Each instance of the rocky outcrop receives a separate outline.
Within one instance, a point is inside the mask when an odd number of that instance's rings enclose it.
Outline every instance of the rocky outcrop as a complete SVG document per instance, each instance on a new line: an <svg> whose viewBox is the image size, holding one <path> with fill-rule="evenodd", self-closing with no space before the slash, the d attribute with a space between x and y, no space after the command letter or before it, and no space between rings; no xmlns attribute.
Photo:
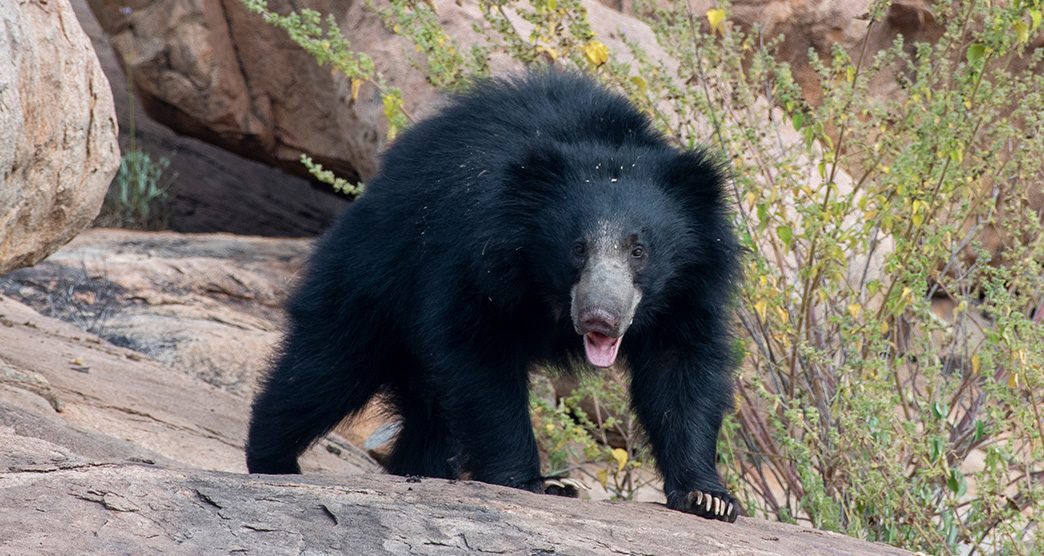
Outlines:
<svg viewBox="0 0 1044 556"><path fill-rule="evenodd" d="M810 65L808 54L810 49L816 51L824 60L829 60L832 48L836 45L845 49L854 60L859 60L865 44L864 65L869 65L876 53L891 47L897 36L902 35L907 52L912 54L917 42L933 42L942 34L943 28L936 23L929 10L930 4L924 0L898 0L891 4L885 17L867 33L869 1L815 0L808 2L788 0L771 0L767 1L751 1L735 4L733 10L738 23L749 28L757 24L762 24L766 37L785 36L776 52L777 57L790 63L795 79L801 87L805 97L811 104L818 104L822 96L818 76ZM872 93L883 97L894 94L899 84L889 72L881 72L870 86Z"/></svg>
<svg viewBox="0 0 1044 556"><path fill-rule="evenodd" d="M201 380L230 393L250 399L255 382L279 336L282 307L292 279L310 249L308 240L248 237L219 234L183 235L169 232L149 234L122 230L89 229L42 263L0 276L0 293L12 296L45 314L70 322L118 346L129 348L172 369Z"/></svg>
<svg viewBox="0 0 1044 556"><path fill-rule="evenodd" d="M96 228L86 231L42 263L0 276L0 292L46 315L65 321L112 344L127 349L163 365L167 369L204 382L240 399L243 407L247 407L280 334L285 299L311 247L310 240L252 237L223 234L200 234L154 233ZM375 406L339 429L339 433L357 445L379 450L383 443L370 437L390 420L389 415ZM34 374L11 380L34 392L45 392Z"/></svg>
<svg viewBox="0 0 1044 556"><path fill-rule="evenodd" d="M592 502L540 495L473 482L399 478L377 475L340 478L327 475L292 477L250 476L136 464L98 465L70 456L60 446L0 431L0 442L11 449L0 457L0 496L18 511L0 512L1 548L7 553L75 553L188 554L389 554L430 555L487 554L656 555L709 553L737 555L901 555L907 552L826 532L744 518L733 524L709 521L652 504Z"/></svg>
<svg viewBox="0 0 1044 556"><path fill-rule="evenodd" d="M177 134L165 125L149 117L128 87L128 81L106 34L84 0L70 0L84 30L91 39L103 70L112 85L117 117L121 123L120 140L122 145L147 151L155 157L167 157L170 161L170 172L176 175L168 190L169 228L181 232L225 232L254 235L299 237L315 235L325 229L348 201L335 193L326 185L315 186L307 180L240 156L196 138Z"/></svg>
<svg viewBox="0 0 1044 556"><path fill-rule="evenodd" d="M119 151L116 139L117 127L110 88L87 37L80 27L67 0L31 1L0 0L0 97L0 273L21 266L33 264L53 252L89 224L97 214L109 184L119 164Z"/></svg>
<svg viewBox="0 0 1044 556"><path fill-rule="evenodd" d="M286 32L264 24L258 16L248 13L239 0L149 0L137 3L132 10L120 10L126 3L118 0L87 0L128 71L149 115L180 133L198 137L245 156L300 173L299 154L306 153L343 177L368 179L376 172L377 157L386 143L385 108L374 87L365 84L354 101L345 77L322 67L288 39ZM370 55L388 84L402 90L407 110L417 119L437 107L437 92L422 72L414 68L415 49L409 41L390 32L364 3L344 0L310 0L292 3L293 9L309 8L334 16L353 46ZM588 0L592 26L603 40L618 52L626 52L622 42L624 36L650 46L656 43L650 30L634 19ZM482 19L476 6L441 0L434 2L447 33L466 47L482 40L472 27ZM285 14L292 4L284 0L272 0L270 8ZM505 69L511 63L499 58L491 61L495 68Z"/></svg>
<svg viewBox="0 0 1044 556"><path fill-rule="evenodd" d="M23 445L24 456L11 445L5 445L3 459L15 457L25 472L40 472L49 466L87 462L91 465L138 462L236 472L245 472L243 449L250 400L154 360L143 353L117 346L73 325L43 315L5 295L0 298L0 345L5 346L0 357L0 435L29 437L49 444ZM336 436L330 436L308 454L303 463L314 472L327 471L346 474L376 471L377 466L362 453Z"/></svg>
<svg viewBox="0 0 1044 556"><path fill-rule="evenodd" d="M376 91L367 85L353 102L347 78L322 67L289 40L286 32L264 24L259 17L249 13L240 0L150 0L134 3L131 10L120 10L127 4L121 0L89 0L90 6L124 65L148 114L178 132L196 137L247 157L297 172L302 170L297 158L305 152L338 174L353 179L372 176L377 155L384 143L383 105ZM406 98L424 103L432 97L417 90L415 82L403 80L410 70L377 18L365 12L362 3L333 0L311 0L293 5L334 14L356 46L390 55L380 58L380 69L386 73L391 84L403 88ZM285 13L292 3L278 0L271 7Z"/></svg>

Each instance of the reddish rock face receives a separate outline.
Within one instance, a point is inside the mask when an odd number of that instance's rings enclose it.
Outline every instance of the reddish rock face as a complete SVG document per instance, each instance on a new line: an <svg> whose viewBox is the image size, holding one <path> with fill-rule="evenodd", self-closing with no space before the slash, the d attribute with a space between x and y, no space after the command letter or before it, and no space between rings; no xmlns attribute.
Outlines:
<svg viewBox="0 0 1044 556"><path fill-rule="evenodd" d="M290 175L263 163L250 160L196 138L175 133L168 127L145 114L141 104L131 90L118 57L85 0L70 0L77 18L91 40L103 71L111 84L116 116L121 123L120 142L126 147L132 145L157 157L166 157L170 162L169 175L175 176L169 183L169 228L181 232L228 232L242 234L287 237L313 236L320 233L347 203L346 197L334 194L329 186L310 184L308 179Z"/></svg>
<svg viewBox="0 0 1044 556"><path fill-rule="evenodd" d="M261 18L246 11L240 0L88 0L91 9L106 33L149 115L177 132L199 138L239 154L297 173L304 173L298 158L303 152L345 178L368 180L376 171L378 155L387 141L383 104L377 90L365 84L353 101L350 83L343 75L317 65L313 58L292 43L284 31L262 23ZM382 22L360 2L341 0L307 0L293 3L293 9L309 8L335 16L350 44L371 56L389 85L402 89L407 111L417 120L434 110L438 94L422 72L413 67L415 52L412 43L386 30ZM653 34L635 19L588 0L592 26L615 51L627 52L620 39L626 35L656 50ZM476 6L459 6L451 0L436 1L441 24L464 47L482 40L471 26L482 19ZM286 0L275 0L269 3L272 10L286 14L292 7ZM490 62L495 71L511 68L513 63L499 56Z"/></svg>
<svg viewBox="0 0 1044 556"><path fill-rule="evenodd" d="M0 91L0 274L17 267L34 264L68 241L95 218L119 162L116 121L110 88L89 41L79 25L67 0L43 2L5 2L0 9Z"/></svg>
<svg viewBox="0 0 1044 556"><path fill-rule="evenodd" d="M382 149L386 138L382 101L374 88L365 85L353 102L348 79L321 66L288 39L286 32L263 23L237 0L157 0L128 3L122 0L90 0L91 9L104 29L149 115L178 132L196 137L242 155L298 173L304 172L297 159L304 151L336 173L350 179L366 179L374 174L377 153ZM361 2L310 0L294 6L334 14L351 42L374 56L390 84L403 89L405 98L416 104L430 100L434 90L402 60L404 44L384 29L380 21L362 8ZM284 14L292 8L288 2L280 0L271 3L271 8Z"/></svg>

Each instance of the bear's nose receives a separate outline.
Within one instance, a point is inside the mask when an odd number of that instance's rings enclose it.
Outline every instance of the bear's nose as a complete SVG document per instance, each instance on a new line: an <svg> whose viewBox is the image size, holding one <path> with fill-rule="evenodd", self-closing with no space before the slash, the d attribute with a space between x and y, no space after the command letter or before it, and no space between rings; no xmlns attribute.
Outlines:
<svg viewBox="0 0 1044 556"><path fill-rule="evenodd" d="M602 309L593 309L582 313L580 320L584 333L595 332L608 336L618 336L617 332L620 320L618 316L608 310Z"/></svg>

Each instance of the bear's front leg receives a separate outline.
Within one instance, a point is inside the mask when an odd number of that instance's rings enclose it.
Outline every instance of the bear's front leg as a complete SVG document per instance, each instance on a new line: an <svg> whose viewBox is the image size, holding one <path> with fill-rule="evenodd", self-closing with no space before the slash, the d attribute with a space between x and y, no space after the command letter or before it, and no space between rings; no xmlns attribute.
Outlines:
<svg viewBox="0 0 1044 556"><path fill-rule="evenodd" d="M732 404L732 379L725 354L690 348L687 353L669 352L646 356L640 351L631 357L632 377L632 404L647 433L660 471L664 479L664 490L669 508L689 512L710 519L733 522L742 511L739 503L724 487L716 469L716 447L718 434L724 413Z"/></svg>

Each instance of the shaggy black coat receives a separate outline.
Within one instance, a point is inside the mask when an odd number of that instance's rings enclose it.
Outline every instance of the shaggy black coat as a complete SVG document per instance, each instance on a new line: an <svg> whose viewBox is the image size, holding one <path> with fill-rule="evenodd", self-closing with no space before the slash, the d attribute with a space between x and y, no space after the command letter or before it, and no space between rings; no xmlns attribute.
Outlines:
<svg viewBox="0 0 1044 556"><path fill-rule="evenodd" d="M583 359L583 344L570 317L571 291L582 268L573 245L593 228L608 221L643 241L642 260L630 269L641 300L619 349L630 370L633 406L648 435L671 507L732 522L740 510L716 472L716 438L733 396L729 305L738 271L738 248L728 213L721 169L700 151L679 151L651 128L648 118L619 96L578 75L549 70L517 79L486 81L453 100L434 117L416 124L397 139L383 157L380 173L320 242L289 304L289 328L274 366L254 402L246 456L251 473L296 473L298 456L345 417L355 414L375 395L387 395L403 420L388 466L394 474L455 478L464 473L476 480L544 492L529 413L528 374L533 365Z"/></svg>

